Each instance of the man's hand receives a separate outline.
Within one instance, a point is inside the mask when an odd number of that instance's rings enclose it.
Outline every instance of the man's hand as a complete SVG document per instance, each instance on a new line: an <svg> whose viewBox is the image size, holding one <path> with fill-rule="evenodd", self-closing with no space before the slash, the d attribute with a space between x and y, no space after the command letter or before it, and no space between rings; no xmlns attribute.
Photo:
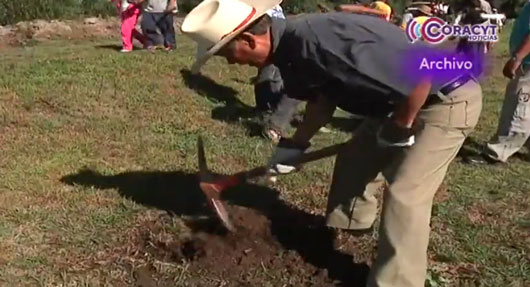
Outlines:
<svg viewBox="0 0 530 287"><path fill-rule="evenodd" d="M423 128L423 122L416 116L426 101L432 86L432 80L430 76L420 79L417 86L413 89L408 97L397 105L392 116L387 122L383 124L377 135L378 144L383 147L390 147L388 146L401 147L412 146L415 142L415 135L419 130Z"/></svg>
<svg viewBox="0 0 530 287"><path fill-rule="evenodd" d="M508 61L504 67L503 72L504 76L508 77L508 78L512 79L515 77L517 69L519 68L524 58L525 59L530 53L530 35L526 36L520 45L517 49L512 55L513 57Z"/></svg>
<svg viewBox="0 0 530 287"><path fill-rule="evenodd" d="M506 63L503 70L503 75L508 78L511 79L512 79L515 77L517 69L520 67L521 63L521 62L518 58L514 56L509 60Z"/></svg>
<svg viewBox="0 0 530 287"><path fill-rule="evenodd" d="M424 128L424 122L420 119L416 119L411 127L403 126L392 118L390 118L387 122L382 125L377 133L377 142L379 146L384 147L408 147L414 145L415 141L415 135L419 132Z"/></svg>
<svg viewBox="0 0 530 287"><path fill-rule="evenodd" d="M296 170L295 166L284 164L291 162L296 161L304 152L309 146L309 143L302 146L295 143L291 140L282 138L277 146L275 151L270 159L268 163L269 169L269 174L274 175L283 174L287 174L292 172Z"/></svg>

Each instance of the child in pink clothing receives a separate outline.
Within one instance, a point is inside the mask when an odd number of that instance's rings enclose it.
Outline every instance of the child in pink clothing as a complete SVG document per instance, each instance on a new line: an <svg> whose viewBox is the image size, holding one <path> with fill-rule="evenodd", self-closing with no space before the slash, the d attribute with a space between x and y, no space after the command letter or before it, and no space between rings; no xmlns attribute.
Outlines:
<svg viewBox="0 0 530 287"><path fill-rule="evenodd" d="M145 46L146 42L146 37L140 32L136 28L137 23L141 12L141 6L135 3L130 3L135 1L119 0L111 0L116 6L121 17L121 32L123 47L121 52L131 52L133 49L133 43L132 45L133 38L138 40L140 42Z"/></svg>

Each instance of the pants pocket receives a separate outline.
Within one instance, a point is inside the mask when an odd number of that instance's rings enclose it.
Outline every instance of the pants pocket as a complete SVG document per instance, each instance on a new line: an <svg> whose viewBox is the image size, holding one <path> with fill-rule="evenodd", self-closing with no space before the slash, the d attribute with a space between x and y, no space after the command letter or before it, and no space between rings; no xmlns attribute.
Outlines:
<svg viewBox="0 0 530 287"><path fill-rule="evenodd" d="M523 121L527 120L530 116L530 89L526 87L521 87L518 92L517 96L518 100L518 103L515 112L514 117L518 119Z"/></svg>
<svg viewBox="0 0 530 287"><path fill-rule="evenodd" d="M473 130L477 124L479 120L482 107L482 100L473 101L467 100L460 103L456 104L453 115L455 119L452 126L461 130L466 136L470 134ZM457 110L460 110L457 115L455 115Z"/></svg>

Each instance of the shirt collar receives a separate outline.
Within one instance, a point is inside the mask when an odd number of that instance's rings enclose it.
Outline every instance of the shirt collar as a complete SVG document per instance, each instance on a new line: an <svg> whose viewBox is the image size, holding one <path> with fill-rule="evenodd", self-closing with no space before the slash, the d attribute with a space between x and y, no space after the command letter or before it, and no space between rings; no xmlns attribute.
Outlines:
<svg viewBox="0 0 530 287"><path fill-rule="evenodd" d="M272 18L271 30L272 44L272 62L278 62L276 61L280 58L281 50L281 41L286 29L286 20L277 18Z"/></svg>

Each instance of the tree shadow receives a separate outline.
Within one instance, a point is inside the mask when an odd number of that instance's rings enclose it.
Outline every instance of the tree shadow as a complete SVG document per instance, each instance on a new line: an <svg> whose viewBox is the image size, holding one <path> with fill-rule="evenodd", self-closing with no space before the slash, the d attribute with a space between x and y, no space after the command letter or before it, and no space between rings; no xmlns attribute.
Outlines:
<svg viewBox="0 0 530 287"><path fill-rule="evenodd" d="M353 256L334 249L334 232L324 227L324 217L310 214L295 207L281 200L277 191L270 188L253 184L246 184L227 190L223 195L223 199L230 204L248 207L256 210L268 217L271 223L271 232L281 245L288 250L294 250L307 262L318 268L327 269L329 279L340 281L345 286L364 286L369 269L366 264L358 264L353 262ZM79 185L93 187L100 189L116 189L120 195L143 205L167 211L174 215L186 215L191 216L210 215L209 219L188 220L186 223L196 232L206 232L219 234L219 221L213 216L199 187L199 180L196 175L178 171L173 172L157 171L142 171L126 172L114 175L105 175L89 169L83 169L76 173L64 176L60 181L70 185Z"/></svg>
<svg viewBox="0 0 530 287"><path fill-rule="evenodd" d="M223 107L217 107L212 110L212 118L215 119L227 122L237 122L242 118L249 118L255 116L255 109L239 100L237 97L238 92L232 88L217 83L213 80L201 74L193 75L188 69L182 69L181 72L185 85L189 88L194 90L200 95L205 97L211 101L217 103L224 103Z"/></svg>

